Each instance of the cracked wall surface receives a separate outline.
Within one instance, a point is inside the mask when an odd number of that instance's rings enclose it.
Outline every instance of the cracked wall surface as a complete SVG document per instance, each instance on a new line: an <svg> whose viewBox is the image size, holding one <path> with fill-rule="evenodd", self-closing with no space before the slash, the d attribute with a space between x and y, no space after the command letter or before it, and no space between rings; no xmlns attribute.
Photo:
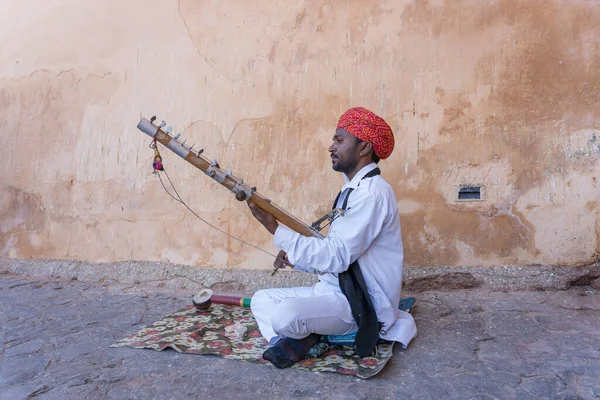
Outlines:
<svg viewBox="0 0 600 400"><path fill-rule="evenodd" d="M89 261L160 260L189 265L258 269L269 268L273 258L209 227L169 197L152 171L152 155L147 137L135 128L140 117L157 115L199 148L300 219L309 223L327 211L343 180L331 170L327 150L339 115L350 106L362 105L382 115L395 130L397 147L392 157L379 163L385 178L394 187L400 207L407 266L585 265L596 261L600 252L599 184L600 132L600 8L595 0L498 0L494 1L404 0L374 2L318 1L149 1L127 0L85 4L71 0L7 0L0 3L0 55L0 149L0 257L73 259ZM253 220L244 204L165 148L162 153L166 169L180 196L204 219L220 229L275 254L269 235ZM480 185L483 201L456 201L461 186Z"/></svg>

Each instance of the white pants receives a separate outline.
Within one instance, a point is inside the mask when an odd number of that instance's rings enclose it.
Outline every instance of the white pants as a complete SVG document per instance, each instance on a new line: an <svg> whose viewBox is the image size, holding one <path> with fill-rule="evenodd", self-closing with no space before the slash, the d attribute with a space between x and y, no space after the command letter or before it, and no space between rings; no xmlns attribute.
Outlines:
<svg viewBox="0 0 600 400"><path fill-rule="evenodd" d="M353 318L349 303L343 294L338 292L321 292L313 287L279 288L261 290L255 293L251 300L251 309L260 329L261 334L272 344L276 342L283 337L287 337L295 339L302 339L313 333L325 335L343 335L356 332L358 328Z"/></svg>

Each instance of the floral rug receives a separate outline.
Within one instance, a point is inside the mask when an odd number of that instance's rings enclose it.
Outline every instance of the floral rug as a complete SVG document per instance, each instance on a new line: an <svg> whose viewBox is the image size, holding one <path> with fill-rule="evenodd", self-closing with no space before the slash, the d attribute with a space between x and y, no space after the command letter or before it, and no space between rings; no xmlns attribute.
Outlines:
<svg viewBox="0 0 600 400"><path fill-rule="evenodd" d="M249 308L217 304L213 304L208 311L199 312L192 304L121 340L109 347L118 347L147 348L159 351L170 348L182 353L211 355L253 363L270 364L262 358L262 354L269 346L261 334ZM355 355L352 347L347 345L337 345L322 343L324 352L316 357L308 357L293 365L292 368L322 372L334 372L352 375L362 378L369 378L380 372L393 355L393 342L380 341L373 355L362 359Z"/></svg>

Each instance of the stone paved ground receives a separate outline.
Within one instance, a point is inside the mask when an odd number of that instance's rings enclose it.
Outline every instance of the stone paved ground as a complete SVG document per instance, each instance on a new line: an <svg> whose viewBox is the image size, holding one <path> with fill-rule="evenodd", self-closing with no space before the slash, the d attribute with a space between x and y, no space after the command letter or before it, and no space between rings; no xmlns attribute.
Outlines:
<svg viewBox="0 0 600 400"><path fill-rule="evenodd" d="M7 273L0 275L0 399L39 399L270 399L303 398L326 399L553 399L600 398L600 294L590 286L575 287L565 291L493 292L480 289L416 293L417 302L414 313L420 333L406 350L396 348L394 357L381 374L367 381L343 375L287 370L206 356L108 347L123 337L188 304L193 293L160 290L109 282L87 282L28 277Z"/></svg>

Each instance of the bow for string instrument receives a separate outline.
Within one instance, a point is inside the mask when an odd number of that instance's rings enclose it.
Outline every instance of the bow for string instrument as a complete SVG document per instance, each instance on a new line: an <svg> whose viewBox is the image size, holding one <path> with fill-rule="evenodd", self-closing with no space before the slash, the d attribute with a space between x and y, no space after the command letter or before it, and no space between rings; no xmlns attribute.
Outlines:
<svg viewBox="0 0 600 400"><path fill-rule="evenodd" d="M158 126L154 124L156 117L150 119L142 118L136 127L152 138L156 142L160 143L191 164L202 171L211 178L234 193L235 197L238 201L248 201L254 203L263 210L271 215L279 222L298 233L308 237L324 238L319 232L336 218L343 215L343 210L335 209L317 220L309 226L281 208L271 202L241 179L233 175L231 170L223 170L216 160L210 160L202 156L203 149L193 152L194 145L188 146L179 140L180 134L171 135L171 126L164 131L161 129L166 126L165 120ZM162 157L158 168L162 170ZM158 155L156 146L153 147ZM323 225L325 221L329 222Z"/></svg>

